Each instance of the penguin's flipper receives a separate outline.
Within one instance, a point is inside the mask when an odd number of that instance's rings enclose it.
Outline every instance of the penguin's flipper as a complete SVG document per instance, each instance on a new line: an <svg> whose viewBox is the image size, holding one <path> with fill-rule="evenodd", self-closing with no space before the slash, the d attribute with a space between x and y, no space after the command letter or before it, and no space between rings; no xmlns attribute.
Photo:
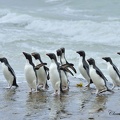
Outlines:
<svg viewBox="0 0 120 120"><path fill-rule="evenodd" d="M45 66L44 67L46 71L49 71L49 68Z"/></svg>
<svg viewBox="0 0 120 120"><path fill-rule="evenodd" d="M72 66L68 66L76 73L77 73L75 68Z"/></svg>
<svg viewBox="0 0 120 120"><path fill-rule="evenodd" d="M85 65L84 63L83 67L86 71L88 76L90 77L89 72L89 67L86 61L85 60Z"/></svg>
<svg viewBox="0 0 120 120"><path fill-rule="evenodd" d="M65 64L61 65L61 67L66 68L70 66L69 64Z"/></svg>
<svg viewBox="0 0 120 120"><path fill-rule="evenodd" d="M75 66L74 65L73 63L69 63L67 62L65 63L71 66Z"/></svg>
<svg viewBox="0 0 120 120"><path fill-rule="evenodd" d="M19 87L16 81L16 77L15 76L13 82L12 86L14 86Z"/></svg>
<svg viewBox="0 0 120 120"><path fill-rule="evenodd" d="M49 87L48 83L46 82L45 88L48 89Z"/></svg>
<svg viewBox="0 0 120 120"><path fill-rule="evenodd" d="M35 66L35 70L37 70L41 67L47 65L47 63L43 63L41 64L37 64L39 65Z"/></svg>
<svg viewBox="0 0 120 120"><path fill-rule="evenodd" d="M13 76L16 77L15 74L15 73L12 67L8 64L8 69Z"/></svg>
<svg viewBox="0 0 120 120"><path fill-rule="evenodd" d="M61 65L60 70L66 71L64 72L68 72L73 76L74 76L72 72L66 67L62 67Z"/></svg>
<svg viewBox="0 0 120 120"><path fill-rule="evenodd" d="M75 73L77 73L75 67L74 69L74 64L70 63L67 63L62 65L64 67L68 67L72 69Z"/></svg>
<svg viewBox="0 0 120 120"><path fill-rule="evenodd" d="M107 79L100 70L96 67L96 72L100 77L106 81L109 81Z"/></svg>

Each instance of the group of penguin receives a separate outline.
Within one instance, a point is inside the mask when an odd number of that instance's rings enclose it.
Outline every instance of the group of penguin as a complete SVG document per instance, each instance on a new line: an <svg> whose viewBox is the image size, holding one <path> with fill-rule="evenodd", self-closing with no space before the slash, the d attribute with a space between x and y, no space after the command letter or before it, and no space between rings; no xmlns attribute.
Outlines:
<svg viewBox="0 0 120 120"><path fill-rule="evenodd" d="M59 95L69 90L69 86L68 73L72 75L74 75L73 72L76 73L76 69L74 68L74 64L70 63L66 60L65 53L65 49L64 47L57 50L56 49L56 54L54 53L47 53L46 55L50 58L51 62L51 63L48 69L47 64L42 61L40 54L36 52L30 53L23 52L23 54L26 59L26 63L24 67L24 70L25 78L30 89L30 92L33 92L34 89L37 93L39 89L45 90L49 88L47 80L49 80L50 79L52 87L54 91L53 95ZM120 73L118 69L112 61L113 60L109 57L103 57L102 59L106 61L107 63L107 68L110 76L112 80L113 85L112 89L109 89L106 82L108 81L107 79L102 72L96 65L95 60L92 58L90 58L86 60L86 56L85 51L81 51L76 51L76 53L78 53L80 57L78 67L81 74L85 79L88 83L86 87L89 88L90 88L90 84L94 84L96 88L96 94L98 94L102 93L106 91L113 92L113 90L116 86L120 86ZM2 64L2 68L4 76L8 83L10 89L13 86L18 87L18 85L16 81L16 77L15 73L13 69L10 65L7 59L8 58L2 57L1 59L0 57L0 61ZM120 55L120 52L116 53ZM34 57L34 61L33 63L33 59Z"/></svg>

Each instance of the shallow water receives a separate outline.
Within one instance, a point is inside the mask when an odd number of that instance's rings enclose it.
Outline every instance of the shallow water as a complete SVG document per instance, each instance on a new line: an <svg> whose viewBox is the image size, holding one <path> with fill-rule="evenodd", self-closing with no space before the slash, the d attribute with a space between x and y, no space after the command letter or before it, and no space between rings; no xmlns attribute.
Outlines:
<svg viewBox="0 0 120 120"><path fill-rule="evenodd" d="M0 100L0 116L5 120L11 119L14 120L31 120L29 119L35 120L42 119L49 120L47 119L54 120L58 120L62 119L66 120L70 120L77 119L75 120L95 119L99 120L103 119L106 120L119 119L119 115L113 115L112 112L119 113L119 89L114 89L115 93L111 93L107 92L97 96L91 93L95 90L93 85L91 90L85 90L85 87L76 87L77 82L81 82L85 85L86 84L83 79L73 78L69 78L71 83L72 82L75 84L70 84L70 88L68 92L59 96L52 96L53 91L51 87L50 87L48 91L44 92L45 91L41 91L37 93L34 92L30 95L28 87L26 83L21 83L19 84L19 88L15 89L14 88L10 90L5 88L6 84L7 83L4 83L0 84L0 95L1 93ZM49 85L51 84L48 81Z"/></svg>

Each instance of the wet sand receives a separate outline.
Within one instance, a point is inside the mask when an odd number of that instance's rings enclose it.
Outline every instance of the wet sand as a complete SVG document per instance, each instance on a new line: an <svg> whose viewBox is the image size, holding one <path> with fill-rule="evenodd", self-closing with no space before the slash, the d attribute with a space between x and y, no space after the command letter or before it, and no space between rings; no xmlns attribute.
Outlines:
<svg viewBox="0 0 120 120"><path fill-rule="evenodd" d="M53 91L51 87L50 80L48 83L50 87L48 91L41 91L37 93L33 92L32 94L29 93L29 89L26 82L19 83L19 88L15 89L13 88L10 90L6 88L7 84L6 82L0 82L0 117L4 120L56 120L61 120L59 119L68 120L118 120L120 117L120 89L119 91L117 87L114 91L114 93L111 93L107 92L97 96L91 92L95 91L94 87L92 84L92 89L86 91L84 86L87 84L82 79L71 77L70 79L69 77L70 83L70 88L68 92L60 96L52 96ZM83 83L83 87L76 87L76 84L81 82ZM110 84L109 87L113 87Z"/></svg>

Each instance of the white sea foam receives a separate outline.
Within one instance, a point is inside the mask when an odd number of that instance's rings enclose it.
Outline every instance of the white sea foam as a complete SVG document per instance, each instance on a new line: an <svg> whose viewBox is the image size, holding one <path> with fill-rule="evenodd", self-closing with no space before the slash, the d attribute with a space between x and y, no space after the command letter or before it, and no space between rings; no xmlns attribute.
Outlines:
<svg viewBox="0 0 120 120"><path fill-rule="evenodd" d="M96 42L108 44L109 41L110 43L111 41L112 45L116 44L118 45L120 34L119 36L120 30L120 28L118 28L120 21L108 21L102 22L87 20L60 20L46 19L35 17L25 14L23 14L13 13L7 10L3 11L4 14L5 15L0 18L0 24L7 25L8 27L11 23L15 28L17 23L17 27L22 26L22 31L17 29L13 31L12 31L8 29L8 36L10 31L12 32L9 34L15 34L21 39L21 32L24 31L22 34L23 37L25 32L26 35L36 35L39 37L39 35L37 35L40 32L44 33L42 34L50 35L50 37L60 36L64 39L58 39L63 41L66 39L70 41L74 41L73 40L77 42L82 41L86 41L96 43ZM1 38L4 38L4 34L1 34ZM5 37L7 33L7 29L6 28L6 32ZM20 34L18 34L19 32Z"/></svg>
<svg viewBox="0 0 120 120"><path fill-rule="evenodd" d="M77 21L68 21L62 20L64 21L52 20L39 20L41 19L31 22L27 27L26 25L26 29L30 29L34 31L41 31L48 32L56 34L63 36L70 37L70 40L82 41L101 42L108 43L110 41L115 43L113 43L114 45L117 41L117 45L119 40L120 34L119 36L120 31L120 27L119 29L118 27L120 23L119 21L115 21L109 22L110 21L102 22L98 22L86 20L82 21L83 20Z"/></svg>

